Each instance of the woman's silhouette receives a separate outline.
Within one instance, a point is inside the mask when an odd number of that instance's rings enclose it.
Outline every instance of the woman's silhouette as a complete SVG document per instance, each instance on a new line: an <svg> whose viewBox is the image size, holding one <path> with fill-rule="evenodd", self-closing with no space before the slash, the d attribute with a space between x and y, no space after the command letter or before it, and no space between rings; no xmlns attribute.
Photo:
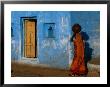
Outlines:
<svg viewBox="0 0 110 87"><path fill-rule="evenodd" d="M77 76L86 75L88 71L88 70L85 64L84 55L84 41L80 32L81 32L81 26L79 24L75 24L72 26L72 30L74 34L71 39L71 40L74 44L74 57L70 68L71 74L72 75L79 75Z"/></svg>

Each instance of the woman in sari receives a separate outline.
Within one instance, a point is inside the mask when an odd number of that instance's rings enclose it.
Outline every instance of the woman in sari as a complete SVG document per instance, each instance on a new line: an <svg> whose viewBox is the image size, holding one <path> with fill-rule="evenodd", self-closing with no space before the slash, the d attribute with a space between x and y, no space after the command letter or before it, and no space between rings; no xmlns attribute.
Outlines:
<svg viewBox="0 0 110 87"><path fill-rule="evenodd" d="M72 26L72 30L74 34L71 39L72 43L73 41L74 47L74 57L71 65L70 70L72 76L75 75L73 76L77 75L79 76L83 75L87 75L88 70L86 66L85 67L84 54L84 41L82 37L80 32L81 30L81 26L78 24L76 24Z"/></svg>

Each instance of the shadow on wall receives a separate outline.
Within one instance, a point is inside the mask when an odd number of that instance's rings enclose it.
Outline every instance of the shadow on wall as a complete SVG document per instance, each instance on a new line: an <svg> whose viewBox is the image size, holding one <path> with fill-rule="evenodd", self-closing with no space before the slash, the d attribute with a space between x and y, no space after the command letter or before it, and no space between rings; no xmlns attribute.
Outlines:
<svg viewBox="0 0 110 87"><path fill-rule="evenodd" d="M83 39L85 42L85 63L87 67L87 62L91 60L92 59L92 55L93 49L91 48L90 47L89 43L87 42L89 39L89 37L87 33L82 31L81 34L83 38Z"/></svg>

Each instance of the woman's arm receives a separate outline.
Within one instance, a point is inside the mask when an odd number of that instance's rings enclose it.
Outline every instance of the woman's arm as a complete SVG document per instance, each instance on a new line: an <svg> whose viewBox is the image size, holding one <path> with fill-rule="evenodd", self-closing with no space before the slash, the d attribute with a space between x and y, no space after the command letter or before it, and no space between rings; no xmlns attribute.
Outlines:
<svg viewBox="0 0 110 87"><path fill-rule="evenodd" d="M73 39L75 35L73 34L70 39L71 42L73 42Z"/></svg>
<svg viewBox="0 0 110 87"><path fill-rule="evenodd" d="M83 40L84 47L85 49L85 40Z"/></svg>

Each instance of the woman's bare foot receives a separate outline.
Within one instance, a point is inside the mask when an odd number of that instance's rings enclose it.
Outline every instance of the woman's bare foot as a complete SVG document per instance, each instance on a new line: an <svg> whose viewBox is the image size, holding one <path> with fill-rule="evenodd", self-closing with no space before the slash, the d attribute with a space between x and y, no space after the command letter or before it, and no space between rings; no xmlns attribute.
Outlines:
<svg viewBox="0 0 110 87"><path fill-rule="evenodd" d="M69 74L69 76L76 76L73 74Z"/></svg>

